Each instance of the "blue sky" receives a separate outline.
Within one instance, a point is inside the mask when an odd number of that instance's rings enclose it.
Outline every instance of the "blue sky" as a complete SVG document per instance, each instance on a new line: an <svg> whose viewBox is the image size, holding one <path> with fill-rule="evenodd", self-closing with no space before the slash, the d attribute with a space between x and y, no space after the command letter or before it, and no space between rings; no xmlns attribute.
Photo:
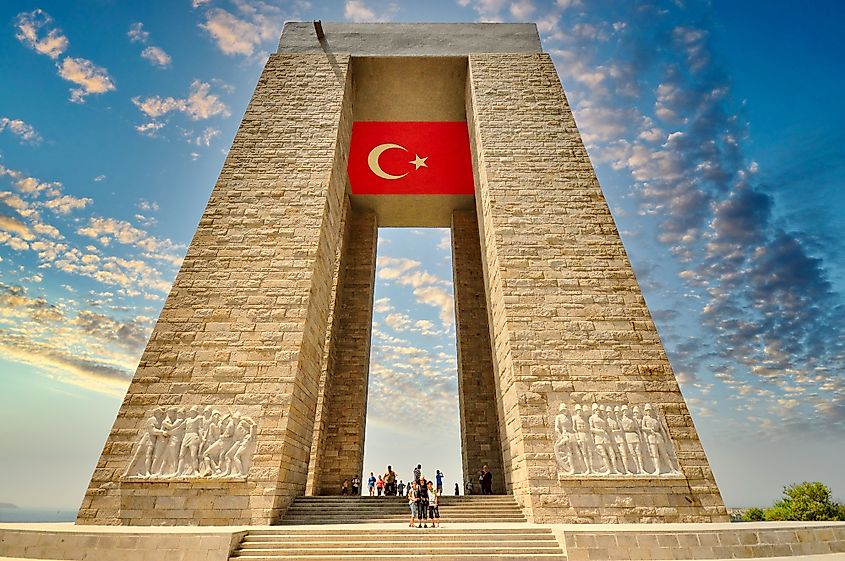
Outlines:
<svg viewBox="0 0 845 561"><path fill-rule="evenodd" d="M286 20L361 21L536 21L546 50L552 54L585 141L728 505L768 504L784 485L802 479L821 479L845 500L845 391L845 265L840 240L845 237L844 153L845 47L837 30L845 11L838 2L814 2L798 8L784 1L665 2L450 0L428 2L188 0L137 2L3 2L0 9L0 323L0 500L30 507L77 507L121 399L199 219L261 69ZM437 230L381 230L365 471L381 469L390 461L406 475L424 448L428 469L442 468L449 484L460 475L460 459L448 232Z"/></svg>

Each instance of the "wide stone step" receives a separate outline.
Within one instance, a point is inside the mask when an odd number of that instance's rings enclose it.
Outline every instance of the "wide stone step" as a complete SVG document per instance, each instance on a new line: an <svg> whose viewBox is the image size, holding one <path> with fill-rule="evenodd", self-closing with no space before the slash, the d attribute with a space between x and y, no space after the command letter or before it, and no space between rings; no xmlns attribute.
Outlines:
<svg viewBox="0 0 845 561"><path fill-rule="evenodd" d="M458 537L493 537L507 535L509 539L515 535L535 538L539 536L552 536L549 528L526 526L507 528L439 528L435 535ZM361 534L359 529L305 529L269 528L271 529L250 530L246 537L264 537L268 536L277 537L281 536L302 538L315 537L323 538L332 536L349 538L353 539ZM397 527L399 528L378 528L378 536L408 536L419 535L419 532L409 528Z"/></svg>
<svg viewBox="0 0 845 561"><path fill-rule="evenodd" d="M545 554L537 553L524 554L520 553L475 553L455 554L451 553L437 554L430 554L423 557L416 553L408 554L388 554L384 555L367 552L365 553L346 553L334 555L317 555L305 557L310 561L423 561L427 559L441 561L485 561L489 559L495 561L566 561L566 556L562 552ZM252 561L271 561L279 559L300 559L304 557L296 553L283 553L279 552L272 555L252 556L241 556L236 553L230 559L248 559Z"/></svg>
<svg viewBox="0 0 845 561"><path fill-rule="evenodd" d="M330 540L315 538L292 538L288 540L270 539L245 539L241 545L241 550L248 551L259 549L285 548L293 545L298 546L319 546L326 549L341 549L349 547L362 548L397 547L401 548L409 543L408 539L402 540L396 539L386 540L375 534L371 541ZM459 542L462 547L488 547L491 543L498 547L523 548L527 545L536 546L558 547L557 540L550 536L539 539L535 536L527 540L502 539L500 535L493 539L479 540L462 538ZM456 541L454 536L435 536L436 532L421 534L418 539L426 541L428 546L434 548L445 548L454 547Z"/></svg>

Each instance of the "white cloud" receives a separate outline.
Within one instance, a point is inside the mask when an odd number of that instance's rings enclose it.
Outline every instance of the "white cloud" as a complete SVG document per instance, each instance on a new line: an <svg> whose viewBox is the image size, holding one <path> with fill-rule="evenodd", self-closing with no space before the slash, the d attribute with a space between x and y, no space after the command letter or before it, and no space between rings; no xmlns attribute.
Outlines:
<svg viewBox="0 0 845 561"><path fill-rule="evenodd" d="M34 239L34 236L27 225L21 221L11 217L0 215L0 230L2 230L19 236L25 240L30 240Z"/></svg>
<svg viewBox="0 0 845 561"><path fill-rule="evenodd" d="M344 15L345 19L355 22L371 22L376 21L375 13L361 0L347 0L345 4Z"/></svg>
<svg viewBox="0 0 845 561"><path fill-rule="evenodd" d="M136 131L147 136L154 137L157 131L164 127L166 124L159 122L155 121L151 121L134 127Z"/></svg>
<svg viewBox="0 0 845 561"><path fill-rule="evenodd" d="M519 0L518 2L511 2L510 11L513 17L522 21L527 21L535 10L535 7L530 0Z"/></svg>
<svg viewBox="0 0 845 561"><path fill-rule="evenodd" d="M198 146L210 146L212 139L217 136L221 134L221 132L219 129L212 127L207 127L198 136L193 139L192 143Z"/></svg>
<svg viewBox="0 0 845 561"><path fill-rule="evenodd" d="M93 178L94 182L101 182L105 180L106 178L106 176L102 174L95 177Z"/></svg>
<svg viewBox="0 0 845 561"><path fill-rule="evenodd" d="M100 94L115 90L116 88L106 69L95 65L89 60L81 58L66 57L59 67L59 74L62 78L78 85L79 87L71 90L71 101L78 103L84 103L86 95L95 94Z"/></svg>
<svg viewBox="0 0 845 561"><path fill-rule="evenodd" d="M40 8L28 13L20 13L15 20L16 38L24 44L38 53L49 57L55 60L68 48L69 40L56 28L50 29L43 37L40 32L43 27L52 27L53 19Z"/></svg>
<svg viewBox="0 0 845 561"><path fill-rule="evenodd" d="M154 119L174 111L183 113L193 120L204 120L217 115L228 117L230 113L228 108L217 95L210 93L210 84L195 79L191 84L189 93L186 98L179 98L154 96L142 100L139 96L132 99L133 103L147 116ZM151 122L136 128L140 132L146 132L158 130L165 125Z"/></svg>
<svg viewBox="0 0 845 561"><path fill-rule="evenodd" d="M79 198L69 195L63 195L47 201L43 203L43 206L60 214L69 214L71 211L84 208L93 202L91 198Z"/></svg>
<svg viewBox="0 0 845 561"><path fill-rule="evenodd" d="M7 130L11 133L20 138L21 141L33 144L39 143L42 139L33 126L19 119L11 119L5 116L0 118L0 132Z"/></svg>
<svg viewBox="0 0 845 561"><path fill-rule="evenodd" d="M234 0L237 10L237 15L220 8L211 8L206 13L206 21L200 25L214 40L221 51L227 55L235 55L252 56L260 45L265 42L278 40L284 18L279 8L262 2L248 3L244 0Z"/></svg>
<svg viewBox="0 0 845 561"><path fill-rule="evenodd" d="M169 66L171 62L171 57L162 49L156 46L149 46L142 51L141 56L155 66L165 68Z"/></svg>
<svg viewBox="0 0 845 561"><path fill-rule="evenodd" d="M143 29L143 23L139 22L135 22L130 25L130 28L127 34L131 42L135 43L136 42L146 43L148 41L150 34Z"/></svg>

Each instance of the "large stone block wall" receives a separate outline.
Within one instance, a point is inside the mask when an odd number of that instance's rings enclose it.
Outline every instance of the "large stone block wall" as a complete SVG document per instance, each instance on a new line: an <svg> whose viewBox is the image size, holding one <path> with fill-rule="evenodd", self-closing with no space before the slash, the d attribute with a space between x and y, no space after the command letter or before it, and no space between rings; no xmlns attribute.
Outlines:
<svg viewBox="0 0 845 561"><path fill-rule="evenodd" d="M356 475L362 479L371 335L376 263L377 229L376 216L372 211L352 209L349 215L339 278L335 311L336 322L331 338L332 360L327 371L322 414L322 436L317 458L314 494L339 494L344 479L351 479Z"/></svg>
<svg viewBox="0 0 845 561"><path fill-rule="evenodd" d="M326 395L331 395L330 379L327 372L334 369L335 351L335 346L331 344L333 334L338 330L339 318L337 311L337 300L338 286L342 285L343 270L341 266L343 261L344 241L349 239L349 215L351 207L348 195L345 199L341 221L342 241L337 247L330 301L328 323L328 328L325 335L324 352L319 383L314 425L314 430L310 455L308 476L306 486L306 495L312 495L317 494L321 469L322 450L326 435L324 428L326 401Z"/></svg>
<svg viewBox="0 0 845 561"><path fill-rule="evenodd" d="M497 494L505 493L505 482L498 406L502 402L496 399L499 391L493 372L492 352L490 340L479 234L475 209L453 211L451 234L457 341L458 387L460 409L462 458L464 481L473 480L475 493L480 493L478 474L483 465L487 464L493 475L493 491Z"/></svg>
<svg viewBox="0 0 845 561"><path fill-rule="evenodd" d="M349 56L317 54L275 55L268 60L197 230L109 436L78 515L79 523L112 524L266 524L275 521L296 495L304 494L337 247L340 240L351 117ZM155 407L194 405L257 409L257 448L246 480L207 479L127 481L123 478L146 419Z"/></svg>
<svg viewBox="0 0 845 561"><path fill-rule="evenodd" d="M702 522L727 520L727 515L705 455L596 178L550 57L546 53L470 55L467 89L467 112L477 179L476 193L494 358L504 425L503 453L507 459L507 485L534 522ZM559 477L554 454L555 435L552 420L560 403L654 403L664 415L682 473L680 477L629 478L601 476Z"/></svg>

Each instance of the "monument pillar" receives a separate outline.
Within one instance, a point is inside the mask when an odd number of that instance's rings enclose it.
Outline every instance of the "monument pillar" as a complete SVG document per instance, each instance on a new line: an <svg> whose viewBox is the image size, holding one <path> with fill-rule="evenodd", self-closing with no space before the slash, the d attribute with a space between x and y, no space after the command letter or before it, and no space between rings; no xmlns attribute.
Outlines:
<svg viewBox="0 0 845 561"><path fill-rule="evenodd" d="M499 387L493 373L493 366L478 225L475 210L456 210L452 216L451 236L452 242L453 277L456 320L458 382L461 428L461 442L464 483L469 480L473 482L474 492L480 493L478 475L483 465L487 464L493 475L493 489L496 494L506 494L505 478L506 474L503 464L501 440Z"/></svg>
<svg viewBox="0 0 845 561"><path fill-rule="evenodd" d="M337 292L324 387L317 448L315 454L313 494L334 495L339 493L344 479L351 479L356 475L363 480L363 460L374 290L375 286L377 231L376 216L372 211L349 209L338 275Z"/></svg>
<svg viewBox="0 0 845 561"><path fill-rule="evenodd" d="M492 337L493 363L504 414L505 442L502 448L510 463L509 487L533 522L562 522L725 521L726 513L712 473L581 139L550 56L540 52L532 54L470 54L466 110L476 175L476 198ZM651 426L647 445L629 446L644 457L637 470L607 421L615 407L651 415L645 425ZM647 457L652 449L660 452L656 469ZM597 437L593 427L603 422L608 436ZM641 443L647 432L635 432Z"/></svg>
<svg viewBox="0 0 845 561"><path fill-rule="evenodd" d="M341 237L341 221L346 181L346 157L351 129L350 80L347 55L303 54L273 54L267 62L191 244L122 405L78 513L78 523L154 525L165 524L269 524L277 520L295 496L303 494L305 489L335 260ZM181 444L192 429L183 422L195 407L210 418L198 427L220 424L219 445L212 450L187 450L187 465L181 465ZM144 461L146 452L164 460L150 472ZM211 474L203 476L205 455L211 457ZM243 451L231 447L236 441L243 443Z"/></svg>

